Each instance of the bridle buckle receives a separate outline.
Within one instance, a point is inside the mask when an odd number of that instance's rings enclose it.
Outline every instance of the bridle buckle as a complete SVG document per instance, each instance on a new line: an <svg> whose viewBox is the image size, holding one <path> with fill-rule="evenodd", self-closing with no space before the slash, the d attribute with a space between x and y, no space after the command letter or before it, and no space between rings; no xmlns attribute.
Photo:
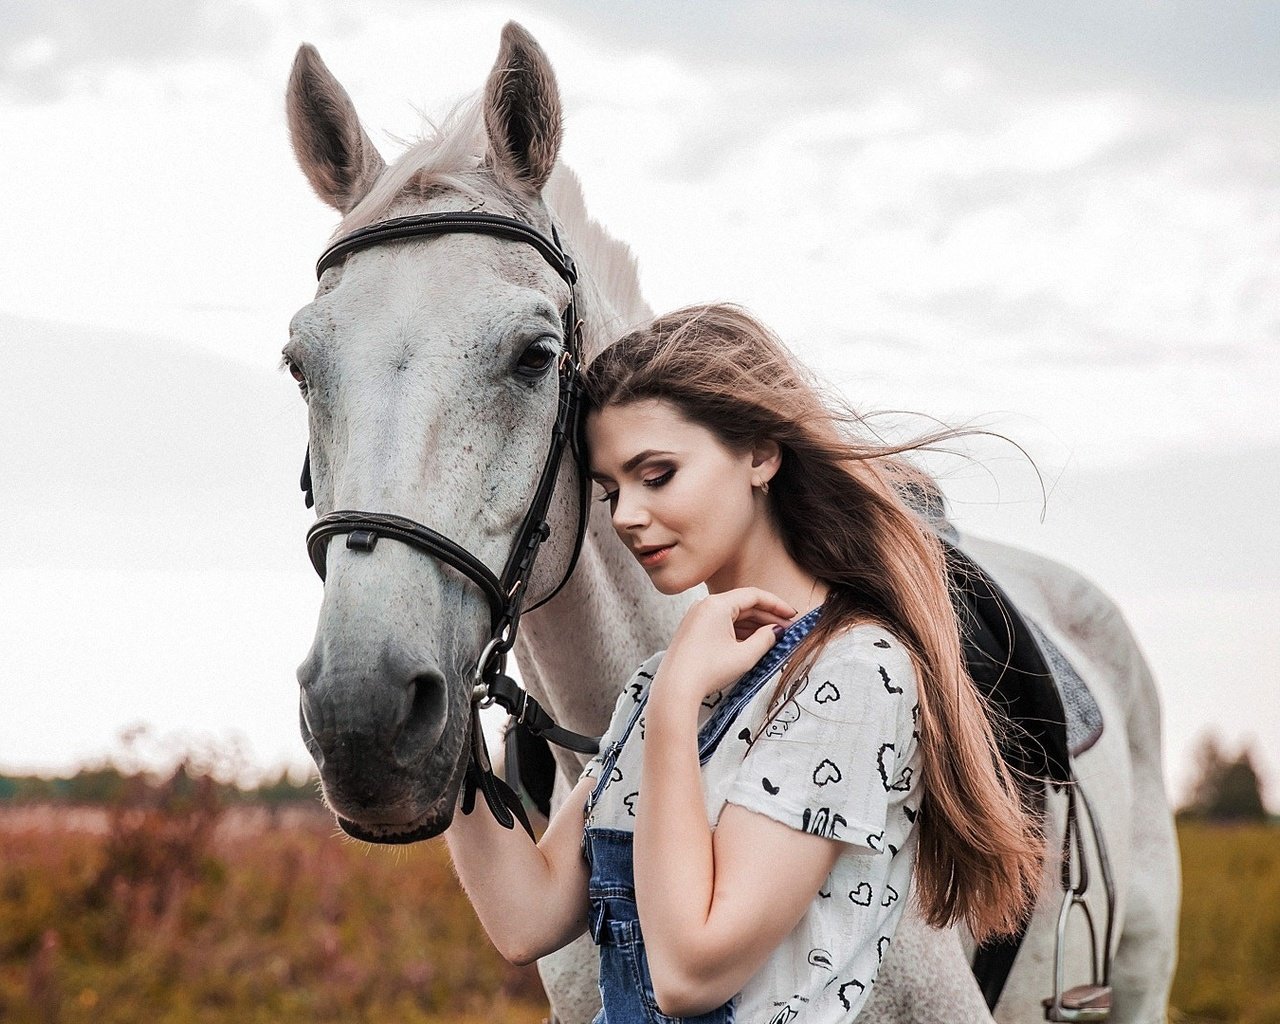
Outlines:
<svg viewBox="0 0 1280 1024"><path fill-rule="evenodd" d="M490 690L489 680L497 676L504 669L510 628L509 624L488 640L472 672L472 700L479 709L490 707L496 702Z"/></svg>

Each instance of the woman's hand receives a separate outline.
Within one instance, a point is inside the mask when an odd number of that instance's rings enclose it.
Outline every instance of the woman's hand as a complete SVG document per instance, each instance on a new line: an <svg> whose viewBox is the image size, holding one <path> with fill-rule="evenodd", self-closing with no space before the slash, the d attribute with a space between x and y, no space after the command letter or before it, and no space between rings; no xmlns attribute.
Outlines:
<svg viewBox="0 0 1280 1024"><path fill-rule="evenodd" d="M776 642L782 630L794 617L797 611L774 594L758 588L746 587L711 595L694 603L684 616L665 655L653 684L653 691L675 691L682 696L697 702L735 680L752 667Z"/></svg>

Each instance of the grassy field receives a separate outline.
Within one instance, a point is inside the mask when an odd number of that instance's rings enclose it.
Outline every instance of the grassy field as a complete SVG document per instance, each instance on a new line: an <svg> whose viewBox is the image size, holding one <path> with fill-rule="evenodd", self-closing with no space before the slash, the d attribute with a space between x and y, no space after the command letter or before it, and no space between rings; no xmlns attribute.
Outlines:
<svg viewBox="0 0 1280 1024"><path fill-rule="evenodd" d="M369 848L341 839L319 813L204 808L196 801L179 810L75 810L39 808L0 812L0 1020L17 1024L135 1024L190 1024L320 1022L538 1022L546 1005L533 969L510 968L494 953L456 884L440 841L394 850ZM1188 825L1181 828L1185 884L1180 967L1173 997L1174 1021L1280 1024L1280 828Z"/></svg>
<svg viewBox="0 0 1280 1024"><path fill-rule="evenodd" d="M1192 1024L1221 1021L1242 1024L1280 1024L1280 826L1182 824L1179 830L1184 882L1180 938L1179 967L1172 996L1176 1020Z"/></svg>

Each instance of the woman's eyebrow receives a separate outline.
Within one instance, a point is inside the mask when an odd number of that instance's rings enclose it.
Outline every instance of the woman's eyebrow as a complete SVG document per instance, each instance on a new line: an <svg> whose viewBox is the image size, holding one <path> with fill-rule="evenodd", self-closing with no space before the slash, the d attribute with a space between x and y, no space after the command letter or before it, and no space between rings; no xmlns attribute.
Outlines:
<svg viewBox="0 0 1280 1024"><path fill-rule="evenodd" d="M623 463L621 468L623 472L629 472L648 458L660 455L671 455L676 453L665 450L645 449L631 457ZM606 475L595 470L589 470L589 475L593 480L612 479Z"/></svg>
<svg viewBox="0 0 1280 1024"><path fill-rule="evenodd" d="M655 456L673 456L674 452L668 452L660 451L656 448L645 448L643 452L637 452L626 461L622 463L622 472L629 472L646 460Z"/></svg>

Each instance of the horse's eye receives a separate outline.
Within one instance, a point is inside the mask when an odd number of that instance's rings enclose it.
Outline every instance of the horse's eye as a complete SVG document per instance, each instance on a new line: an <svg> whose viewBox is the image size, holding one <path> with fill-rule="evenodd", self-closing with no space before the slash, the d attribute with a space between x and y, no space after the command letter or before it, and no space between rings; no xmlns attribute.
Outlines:
<svg viewBox="0 0 1280 1024"><path fill-rule="evenodd" d="M297 383L301 392L306 395L307 389L307 380L304 372L297 362L285 355L284 360L285 364L291 376Z"/></svg>
<svg viewBox="0 0 1280 1024"><path fill-rule="evenodd" d="M555 362L558 352L558 347L554 340L547 338L540 338L525 348L517 361L516 370L519 375L527 379L534 379L543 375Z"/></svg>

